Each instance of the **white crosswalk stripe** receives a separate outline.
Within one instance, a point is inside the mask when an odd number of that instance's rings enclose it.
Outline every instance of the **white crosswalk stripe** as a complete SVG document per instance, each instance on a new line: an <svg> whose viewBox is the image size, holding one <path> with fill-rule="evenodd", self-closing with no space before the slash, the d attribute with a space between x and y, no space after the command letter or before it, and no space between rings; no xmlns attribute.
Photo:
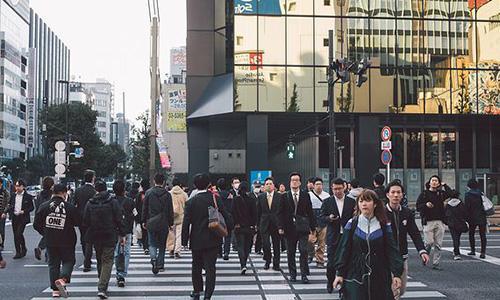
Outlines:
<svg viewBox="0 0 500 300"><path fill-rule="evenodd" d="M281 265L283 272L268 270L263 270L264 263L260 255L252 254L249 268L246 276L241 276L239 266L237 254L232 253L229 261L217 260L217 283L213 299L263 300L290 300L301 299L306 300L339 299L337 294L326 294L326 282L325 269L320 269L311 264L310 284L294 283L289 283L287 279L288 274L286 259L286 254L281 256ZM131 300L139 299L144 300L165 300L190 299L189 295L192 290L191 271L191 252L183 252L180 259L165 258L165 272L160 273L156 276L152 274L148 256L143 253L137 246L133 246L131 255L128 275L126 279L126 287L122 288L117 287L113 274L108 290L110 299ZM97 289L97 273L94 268L91 272L84 273L81 266L74 270L71 284L67 285L71 299L96 299ZM434 300L447 298L442 294L431 290L423 283L410 280L404 299L421 299ZM31 299L35 300L50 299L51 291L48 287L41 295Z"/></svg>

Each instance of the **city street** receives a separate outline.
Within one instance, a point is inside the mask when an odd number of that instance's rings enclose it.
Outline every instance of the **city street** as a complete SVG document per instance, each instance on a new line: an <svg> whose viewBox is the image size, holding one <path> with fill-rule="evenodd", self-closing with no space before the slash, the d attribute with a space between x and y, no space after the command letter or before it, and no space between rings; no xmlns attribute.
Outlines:
<svg viewBox="0 0 500 300"><path fill-rule="evenodd" d="M500 270L500 233L492 233L488 235L488 257L484 260L464 255L462 261L452 261L450 234L446 232L442 262L443 271L434 271L422 265L416 258L416 250L410 250L410 277L408 290L402 299L495 299L500 292L495 276ZM304 299L339 299L337 294L332 295L325 293L325 270L316 268L314 264L311 265L310 285L299 283L291 284L287 280L286 255L282 254L281 263L283 273L263 270L263 260L258 254L251 254L251 266L245 277L239 276L239 265L237 261L237 254L233 251L229 261L219 260L217 266L217 284L214 299ZM189 294L192 289L190 271L191 264L189 252L183 252L181 259L166 258L166 271L156 276L152 275L148 257L136 246L132 250L132 256L126 288L118 288L113 277L110 283L110 298L119 299L189 299ZM29 251L27 257L16 261L11 259L13 255L11 226L6 227L7 238L5 256L8 262L7 268L0 271L3 286L0 290L0 299L51 299L48 284L48 271L45 264L34 259L32 250L40 237L31 226L27 227L26 234ZM97 278L95 269L88 273L82 273L81 252L77 248L77 263L69 289L71 299L95 299ZM462 241L462 249L465 255L468 250L468 236L463 236Z"/></svg>

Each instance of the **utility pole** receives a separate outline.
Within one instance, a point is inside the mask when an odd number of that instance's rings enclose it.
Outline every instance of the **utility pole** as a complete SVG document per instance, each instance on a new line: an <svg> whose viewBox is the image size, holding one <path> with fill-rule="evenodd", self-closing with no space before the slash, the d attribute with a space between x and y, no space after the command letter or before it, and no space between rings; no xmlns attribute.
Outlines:
<svg viewBox="0 0 500 300"><path fill-rule="evenodd" d="M334 75L334 68L332 67L334 63L334 31L329 29L329 65L327 74L328 86L328 96L329 118L329 187L333 179L337 177L337 161L336 136L335 119L335 115L334 108L335 110L334 97L334 86L335 82Z"/></svg>
<svg viewBox="0 0 500 300"><path fill-rule="evenodd" d="M158 58L159 22L159 9L157 1L153 1L153 12L152 16L150 9L151 31L151 55L150 64L151 86L151 116L150 139L150 144L149 179L152 183L156 172L156 145L157 123L157 103L159 94L158 81L159 77Z"/></svg>

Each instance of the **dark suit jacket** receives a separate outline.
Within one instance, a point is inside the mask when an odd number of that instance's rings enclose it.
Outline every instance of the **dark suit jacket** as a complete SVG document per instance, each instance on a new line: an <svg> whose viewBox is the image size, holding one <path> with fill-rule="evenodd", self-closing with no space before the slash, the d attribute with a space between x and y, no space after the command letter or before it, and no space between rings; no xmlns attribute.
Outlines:
<svg viewBox="0 0 500 300"><path fill-rule="evenodd" d="M263 193L258 196L257 205L257 219L258 225L260 232L265 233L270 233L277 230L279 222L278 219L278 214L282 199L282 195L275 191L274 191L271 209L269 207L267 200L267 193Z"/></svg>
<svg viewBox="0 0 500 300"><path fill-rule="evenodd" d="M291 191L286 192L288 193L283 194L278 216L279 222L279 229L284 229L286 237L296 237L297 233L295 227L294 218L295 206L292 193ZM308 192L301 190L299 193L299 199L297 207L297 215L309 218L309 223L311 231L315 231L316 227L316 222L313 210L311 201Z"/></svg>
<svg viewBox="0 0 500 300"><path fill-rule="evenodd" d="M17 193L12 193L10 199L9 215L11 220L21 218L26 224L30 223L30 214L34 209L33 196L32 196L25 191L23 195L21 210L25 211L23 215L15 216L14 214L15 204L15 200Z"/></svg>
<svg viewBox="0 0 500 300"><path fill-rule="evenodd" d="M334 196L325 199L322 205L322 210L321 217L327 225L327 245L336 245L339 241L341 230L353 216L356 203L356 201L346 195L344 199L344 204L342 212L340 213ZM329 217L332 214L340 217L332 221Z"/></svg>
<svg viewBox="0 0 500 300"><path fill-rule="evenodd" d="M222 239L208 228L208 206L215 206L214 203L212 193L208 192L203 192L198 194L186 202L184 217L182 228L182 245L187 246L189 240L191 250L199 250L208 249L221 246ZM229 220L227 212L225 210L220 197L217 200L217 205L225 220ZM230 230L233 224L227 224Z"/></svg>
<svg viewBox="0 0 500 300"><path fill-rule="evenodd" d="M83 216L85 208L86 205L89 200L94 197L97 193L93 186L89 184L84 184L84 185L76 189L74 193L74 204L81 215Z"/></svg>

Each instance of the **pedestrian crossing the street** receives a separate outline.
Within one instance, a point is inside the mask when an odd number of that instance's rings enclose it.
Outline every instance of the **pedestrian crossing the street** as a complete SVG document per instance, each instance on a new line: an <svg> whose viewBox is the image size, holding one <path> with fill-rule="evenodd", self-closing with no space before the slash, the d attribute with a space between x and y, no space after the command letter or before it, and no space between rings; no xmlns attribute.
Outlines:
<svg viewBox="0 0 500 300"><path fill-rule="evenodd" d="M275 300L307 300L338 299L338 293L330 294L326 292L326 269L316 268L315 264L310 265L309 285L300 282L292 283L287 280L288 272L286 258L286 253L282 253L280 265L283 271L263 270L264 262L261 255L252 253L250 259L247 272L245 276L240 275L240 268L237 253L232 252L228 261L217 259L217 281L214 295L211 299L227 299L250 300L264 299ZM160 273L156 276L152 274L149 256L144 254L140 247L132 246L130 262L125 288L121 288L117 286L113 271L112 278L109 285L108 294L111 299L131 300L136 299L168 300L181 299L188 299L192 290L191 269L191 254L188 250L181 252L181 258L174 259L167 256L165 260L165 271ZM82 266L76 267L68 288L71 299L96 299L97 291L97 273L94 262L92 271L85 273ZM425 284L409 279L408 287L403 299L423 299L430 300L447 298L441 292L430 290ZM36 300L51 299L51 289L47 288L39 296L31 299Z"/></svg>

